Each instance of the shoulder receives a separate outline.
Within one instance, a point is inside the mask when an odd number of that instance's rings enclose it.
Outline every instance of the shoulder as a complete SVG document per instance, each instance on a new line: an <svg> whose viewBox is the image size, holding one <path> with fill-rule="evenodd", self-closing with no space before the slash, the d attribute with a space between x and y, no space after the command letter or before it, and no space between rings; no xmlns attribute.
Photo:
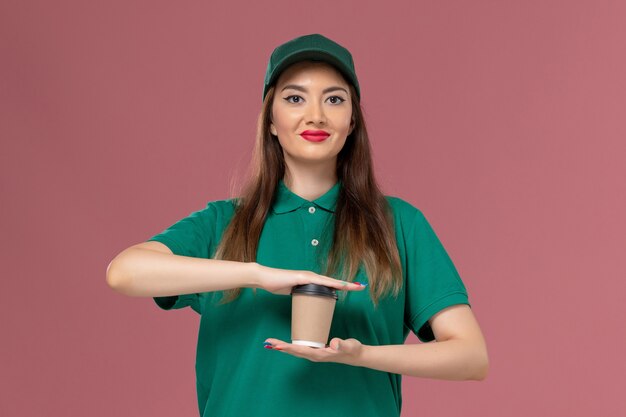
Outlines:
<svg viewBox="0 0 626 417"><path fill-rule="evenodd" d="M388 203L393 215L396 225L404 229L411 227L418 221L425 219L422 211L416 206L402 198L397 196L385 195L385 198Z"/></svg>
<svg viewBox="0 0 626 417"><path fill-rule="evenodd" d="M214 200L207 202L205 209L209 209L218 211L223 212L234 211L236 203L236 198L230 198L228 199Z"/></svg>
<svg viewBox="0 0 626 417"><path fill-rule="evenodd" d="M213 227L227 224L231 219L235 210L234 202L230 199L224 199L220 200L212 200L206 203L206 205L202 208L197 209L193 211L187 216L180 221L186 221L199 222L203 223L209 227Z"/></svg>
<svg viewBox="0 0 626 417"><path fill-rule="evenodd" d="M230 199L213 200L208 202L203 210L207 216L213 217L217 219L225 219L227 220L231 218L235 211L236 205L236 198L228 198Z"/></svg>

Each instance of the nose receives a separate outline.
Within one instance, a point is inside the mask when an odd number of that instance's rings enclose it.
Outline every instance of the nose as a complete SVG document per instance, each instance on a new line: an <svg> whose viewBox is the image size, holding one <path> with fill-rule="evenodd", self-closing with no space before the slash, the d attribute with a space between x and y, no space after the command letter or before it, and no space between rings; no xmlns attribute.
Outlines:
<svg viewBox="0 0 626 417"><path fill-rule="evenodd" d="M314 100L308 107L307 116L307 124L310 120L315 124L325 124L327 120L325 114L322 104Z"/></svg>

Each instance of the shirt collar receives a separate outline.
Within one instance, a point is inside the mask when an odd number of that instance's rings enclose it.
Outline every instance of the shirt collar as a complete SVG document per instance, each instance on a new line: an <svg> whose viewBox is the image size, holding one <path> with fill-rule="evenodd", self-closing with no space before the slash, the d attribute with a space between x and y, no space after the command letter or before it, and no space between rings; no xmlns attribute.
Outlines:
<svg viewBox="0 0 626 417"><path fill-rule="evenodd" d="M337 199L341 185L341 181L339 180L323 195L312 201L307 200L294 193L285 185L283 180L280 178L276 191L275 199L272 208L277 215L295 210L305 205L311 205L312 203L326 210L334 213L335 211Z"/></svg>

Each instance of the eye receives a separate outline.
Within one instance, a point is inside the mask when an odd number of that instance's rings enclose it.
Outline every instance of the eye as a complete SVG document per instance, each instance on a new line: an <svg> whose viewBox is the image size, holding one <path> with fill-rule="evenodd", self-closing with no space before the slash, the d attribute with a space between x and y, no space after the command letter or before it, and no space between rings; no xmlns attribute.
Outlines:
<svg viewBox="0 0 626 417"><path fill-rule="evenodd" d="M299 98L299 99L303 98L298 95L291 95L283 99L290 103L295 104L299 102L300 101L294 102L289 100L292 98Z"/></svg>
<svg viewBox="0 0 626 417"><path fill-rule="evenodd" d="M339 96L332 96L328 98L330 99L334 99L333 98L341 100L336 104L340 104L345 101L346 101L346 100Z"/></svg>
<svg viewBox="0 0 626 417"><path fill-rule="evenodd" d="M294 104L301 102L302 97L298 95L291 95L284 98L287 102ZM339 96L332 96L327 99L335 99L335 101L331 101L332 104L340 104L346 101L346 100ZM291 101L292 98L296 99L297 98L298 100L294 102L295 101Z"/></svg>

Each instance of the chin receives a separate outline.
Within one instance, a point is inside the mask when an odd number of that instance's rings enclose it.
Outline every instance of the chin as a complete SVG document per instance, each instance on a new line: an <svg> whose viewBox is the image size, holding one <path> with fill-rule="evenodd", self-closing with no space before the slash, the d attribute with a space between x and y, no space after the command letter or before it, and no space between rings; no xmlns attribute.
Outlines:
<svg viewBox="0 0 626 417"><path fill-rule="evenodd" d="M307 163L311 163L315 162L318 163L331 162L336 159L336 155L326 154L305 154L303 155L291 156L290 160L291 159L297 162Z"/></svg>

